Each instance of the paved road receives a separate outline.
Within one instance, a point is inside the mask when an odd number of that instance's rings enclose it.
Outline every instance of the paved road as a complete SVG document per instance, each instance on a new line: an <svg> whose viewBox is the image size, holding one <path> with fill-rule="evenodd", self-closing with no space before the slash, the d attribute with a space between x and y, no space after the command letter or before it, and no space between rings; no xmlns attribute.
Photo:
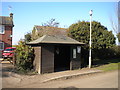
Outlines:
<svg viewBox="0 0 120 90"><path fill-rule="evenodd" d="M12 68L10 64L8 64L6 69L6 65L3 65L2 81L3 87L4 88L118 88L118 72L117 70L115 71L108 72L104 73L100 73L89 75L82 76L78 77L75 77L71 79L61 80L52 81L44 83L41 83L39 78L39 75L34 75L31 80L28 76L24 77L20 75L16 77L14 77L10 76L10 74L9 70L12 70ZM33 81L34 78L34 83ZM22 78L24 79L21 79Z"/></svg>
<svg viewBox="0 0 120 90"><path fill-rule="evenodd" d="M25 87L34 88L32 87L37 88L71 88L69 87L74 88L118 88L118 71L111 71L113 72L102 73L91 75L79 77L74 78L70 79L64 80L51 81L46 83L43 83L39 84L39 82L35 82L35 83L28 85L22 87L27 88Z"/></svg>

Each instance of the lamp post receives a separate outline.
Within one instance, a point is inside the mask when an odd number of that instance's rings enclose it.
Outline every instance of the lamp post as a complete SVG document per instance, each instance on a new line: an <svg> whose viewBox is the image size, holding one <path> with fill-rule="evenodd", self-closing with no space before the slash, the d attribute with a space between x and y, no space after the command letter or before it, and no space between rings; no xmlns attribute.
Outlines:
<svg viewBox="0 0 120 90"><path fill-rule="evenodd" d="M89 68L91 68L91 44L92 44L91 40L91 36L92 28L91 30L92 22L91 24L92 20L92 15L93 11L91 9L89 13L90 15L90 35L89 48Z"/></svg>

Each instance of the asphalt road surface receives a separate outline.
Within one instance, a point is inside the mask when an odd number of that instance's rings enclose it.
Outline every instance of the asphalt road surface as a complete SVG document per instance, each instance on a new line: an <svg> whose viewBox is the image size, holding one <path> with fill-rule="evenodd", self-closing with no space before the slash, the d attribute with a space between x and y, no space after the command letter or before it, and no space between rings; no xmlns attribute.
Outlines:
<svg viewBox="0 0 120 90"><path fill-rule="evenodd" d="M2 77L2 87L5 88L118 88L118 70L114 71L99 73L88 75L77 77L76 77L69 79L56 80L43 83L40 82L40 77L38 80L38 75L35 75L32 79L27 76L24 77L21 75L14 77L10 76L11 71L13 68L10 64L1 66L3 67L2 70L3 70L2 72L2 76L0 76L0 80ZM35 81L33 82L30 81Z"/></svg>
<svg viewBox="0 0 120 90"><path fill-rule="evenodd" d="M4 78L3 81L3 88L118 88L118 71L111 71L113 72L101 73L91 75L87 75L78 77L70 78L72 79L60 80L51 81L44 83L40 83L37 79L33 81L37 81L33 83L29 82L31 83L28 83L26 79L24 82L24 83L27 82L28 84L23 84L23 82L22 82L16 78L17 79L14 79L10 77ZM12 84L8 82L10 82L13 81L13 83Z"/></svg>
<svg viewBox="0 0 120 90"><path fill-rule="evenodd" d="M103 73L91 75L84 76L72 78L73 79L61 80L51 81L46 83L42 83L40 84L37 82L33 84L24 86L21 87L28 88L28 87L31 88L118 88L118 71L113 71L111 72Z"/></svg>

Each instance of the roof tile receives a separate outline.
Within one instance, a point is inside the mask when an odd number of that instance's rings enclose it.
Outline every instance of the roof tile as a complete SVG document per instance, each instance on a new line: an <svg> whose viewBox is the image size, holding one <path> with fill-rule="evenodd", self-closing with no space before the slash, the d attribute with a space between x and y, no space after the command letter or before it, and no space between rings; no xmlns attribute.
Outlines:
<svg viewBox="0 0 120 90"><path fill-rule="evenodd" d="M61 36L57 35L43 35L43 36L35 40L28 43L26 43L31 45L32 43L32 45L35 44L45 43L58 44L83 44L85 43L79 42L69 37L60 35Z"/></svg>
<svg viewBox="0 0 120 90"><path fill-rule="evenodd" d="M13 26L13 21L12 17L10 17L0 16L0 25L9 25Z"/></svg>

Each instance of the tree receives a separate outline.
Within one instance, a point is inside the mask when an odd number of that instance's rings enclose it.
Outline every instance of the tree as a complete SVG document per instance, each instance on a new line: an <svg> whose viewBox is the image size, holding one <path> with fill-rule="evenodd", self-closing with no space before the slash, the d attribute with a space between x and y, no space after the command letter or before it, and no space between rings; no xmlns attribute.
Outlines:
<svg viewBox="0 0 120 90"><path fill-rule="evenodd" d="M30 46L26 45L26 44L24 40L20 40L16 48L16 54L15 52L16 58L16 68L18 71L22 71L22 72L33 69L33 65L34 55L34 49Z"/></svg>
<svg viewBox="0 0 120 90"><path fill-rule="evenodd" d="M32 40L31 33L27 33L25 36L25 41L26 43L31 41Z"/></svg>
<svg viewBox="0 0 120 90"><path fill-rule="evenodd" d="M112 47L114 44L115 46L115 38L112 32L113 31L108 31L106 27L100 24L102 23L94 21L92 23L92 49L100 49ZM87 44L87 47L89 47L89 32L90 24L89 22L81 21L83 22L78 21L80 22L73 24L69 27L68 34L69 36L77 40L78 41L83 42Z"/></svg>
<svg viewBox="0 0 120 90"><path fill-rule="evenodd" d="M98 58L99 59L111 58L112 54L115 54L109 49L115 45L115 38L112 32L113 31L108 31L106 27L100 24L102 23L94 21L92 23L92 59ZM84 59L83 62L87 64L84 65L87 65L88 64L89 50L89 43L90 35L89 37L90 31L89 33L90 29L90 22L80 21L76 23L71 25L68 30L68 36L69 36L78 41L86 43L86 44L82 49L82 56L80 56ZM104 55L103 53L104 51Z"/></svg>
<svg viewBox="0 0 120 90"><path fill-rule="evenodd" d="M55 22L57 21L53 18L51 19L45 23L42 24L42 26L54 27L58 27L59 26L59 22Z"/></svg>
<svg viewBox="0 0 120 90"><path fill-rule="evenodd" d="M120 36L119 38L120 30L120 25L119 27L120 23L120 0L116 5L115 12L115 16L113 16L114 18L111 17L110 20L112 27L113 30L117 37L115 38L118 38L118 42L120 43ZM114 15L113 13L112 15Z"/></svg>
<svg viewBox="0 0 120 90"><path fill-rule="evenodd" d="M117 35L118 39L119 43L120 41L120 31Z"/></svg>
<svg viewBox="0 0 120 90"><path fill-rule="evenodd" d="M118 25L119 23L118 28L118 30L119 34L118 32L117 36L120 43L120 0L118 3Z"/></svg>

